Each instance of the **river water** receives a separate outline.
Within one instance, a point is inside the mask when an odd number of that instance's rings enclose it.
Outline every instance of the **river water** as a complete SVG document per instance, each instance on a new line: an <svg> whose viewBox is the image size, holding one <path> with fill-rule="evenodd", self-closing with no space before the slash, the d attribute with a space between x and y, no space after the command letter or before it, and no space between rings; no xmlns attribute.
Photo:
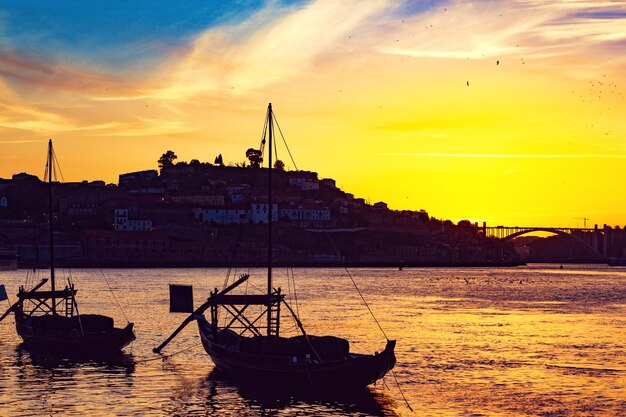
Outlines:
<svg viewBox="0 0 626 417"><path fill-rule="evenodd" d="M168 313L168 283L193 284L197 306L213 287L223 287L227 269L129 269L64 271L77 284L81 313L100 312L114 317L117 323L134 322L138 339L117 360L74 362L33 353L21 347L11 316L0 324L0 416L176 416L373 416L573 416L626 415L626 268L586 265L533 265L514 268L353 269L349 271L390 340L397 339L395 375L415 413L410 413L391 374L361 394L343 398L320 398L274 394L234 384L213 370L213 366L201 346L195 325L188 326L162 353L171 357L163 358L150 351L171 333L186 315ZM345 269L295 269L297 302L302 320L310 335L332 334L350 339L352 351L367 353L383 350L385 338L365 308ZM5 284L11 300L26 277L25 271L0 272L0 283ZM253 269L247 291L265 288L264 271ZM288 269L275 271L276 286L290 289ZM292 320L283 317L283 332L288 333L296 331ZM231 271L231 278L249 270ZM296 298L288 298L295 307Z"/></svg>

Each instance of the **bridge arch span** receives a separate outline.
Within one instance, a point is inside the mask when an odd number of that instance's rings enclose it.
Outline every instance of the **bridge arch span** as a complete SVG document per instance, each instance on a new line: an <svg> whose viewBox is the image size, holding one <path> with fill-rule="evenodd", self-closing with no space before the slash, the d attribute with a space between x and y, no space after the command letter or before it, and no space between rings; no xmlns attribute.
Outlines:
<svg viewBox="0 0 626 417"><path fill-rule="evenodd" d="M531 228L513 233L501 239L504 241L508 241L525 234L535 232L545 232L552 233L556 235L564 236L576 243L579 247L583 248L586 252L599 260L603 260L604 256L590 245L586 242L579 238L571 234L557 229L549 228L543 228L540 227L536 228Z"/></svg>

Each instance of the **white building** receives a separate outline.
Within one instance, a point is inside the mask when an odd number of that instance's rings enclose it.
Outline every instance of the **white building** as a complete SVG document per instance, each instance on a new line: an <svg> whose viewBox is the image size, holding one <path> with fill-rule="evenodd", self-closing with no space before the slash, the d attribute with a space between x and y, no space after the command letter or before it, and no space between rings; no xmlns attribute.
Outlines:
<svg viewBox="0 0 626 417"><path fill-rule="evenodd" d="M242 184L240 185L236 185L228 186L226 190L230 201L234 203L240 203L246 200L247 195L249 194L249 190L250 186L246 184Z"/></svg>
<svg viewBox="0 0 626 417"><path fill-rule="evenodd" d="M129 219L129 209L115 209L114 229L117 231L152 231L152 220L133 220Z"/></svg>
<svg viewBox="0 0 626 417"><path fill-rule="evenodd" d="M301 213L300 211L301 220L308 221L322 222L326 222L330 221L331 217L330 211L328 207L326 207L315 205L305 205L300 207Z"/></svg>
<svg viewBox="0 0 626 417"><path fill-rule="evenodd" d="M192 210L197 219L207 223L212 223L225 225L232 224L247 224L250 220L250 210L239 208L209 208L203 209L197 208Z"/></svg>
<svg viewBox="0 0 626 417"><path fill-rule="evenodd" d="M251 205L251 221L256 224L263 223L268 223L268 204L264 203L256 203ZM278 214L279 212L277 204L272 204L272 222L276 222L278 218Z"/></svg>
<svg viewBox="0 0 626 417"><path fill-rule="evenodd" d="M287 219L291 221L298 221L300 218L300 209L297 207L290 207L288 208L280 208L279 213L279 218L283 219Z"/></svg>
<svg viewBox="0 0 626 417"><path fill-rule="evenodd" d="M141 180L148 181L152 181L158 177L158 172L155 170L143 170L145 171L140 171L122 174L119 175L119 182L118 182L120 186L124 186L130 184L135 181Z"/></svg>
<svg viewBox="0 0 626 417"><path fill-rule="evenodd" d="M302 191L315 190L319 190L319 183L317 180L305 177L294 177L289 179L289 184L295 186L299 187Z"/></svg>
<svg viewBox="0 0 626 417"><path fill-rule="evenodd" d="M319 205L305 204L297 207L291 206L286 208L282 208L279 210L280 218L286 218L292 221L318 222L329 222L331 219L331 213L329 208L324 206Z"/></svg>
<svg viewBox="0 0 626 417"><path fill-rule="evenodd" d="M180 195L175 195L171 197L171 201L175 203L188 204L198 205L205 206L223 206L225 202L224 196L215 194L184 194Z"/></svg>

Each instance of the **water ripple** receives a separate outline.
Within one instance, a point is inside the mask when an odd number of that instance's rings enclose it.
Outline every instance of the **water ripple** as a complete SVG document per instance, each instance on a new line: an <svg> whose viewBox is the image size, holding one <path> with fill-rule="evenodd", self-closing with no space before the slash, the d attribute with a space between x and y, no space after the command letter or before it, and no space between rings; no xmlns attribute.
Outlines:
<svg viewBox="0 0 626 417"><path fill-rule="evenodd" d="M396 375L417 415L440 416L605 416L626 415L625 385L626 355L626 269L579 265L564 268L540 265L519 268L477 269L359 269L351 271L389 337L398 339ZM71 361L33 353L21 347L11 319L0 324L0 416L109 416L260 416L411 416L390 376L356 396L338 398L294 397L237 385L215 371L200 345L195 327L189 325L164 353L181 352L166 359L151 352L184 318L167 312L167 283L193 284L197 306L213 287L222 287L226 269L128 270L120 269L104 271L128 317L135 322L138 339L126 353L110 361ZM324 269L296 269L301 318L311 334L331 333L350 339L354 351L370 352L383 349L385 342L342 270ZM104 282L89 270L75 270L71 273L78 284L82 313L100 311L124 322ZM25 277L19 272L1 272L0 281L13 293ZM286 277L276 271L276 285L288 288ZM284 317L285 329L296 329L290 320ZM264 277L263 271L252 270L252 276Z"/></svg>

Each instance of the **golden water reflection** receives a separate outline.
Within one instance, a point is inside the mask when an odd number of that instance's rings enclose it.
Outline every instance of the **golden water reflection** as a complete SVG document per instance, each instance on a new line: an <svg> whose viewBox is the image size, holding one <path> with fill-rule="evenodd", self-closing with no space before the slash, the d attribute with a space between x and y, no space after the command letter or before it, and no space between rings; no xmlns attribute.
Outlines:
<svg viewBox="0 0 626 417"><path fill-rule="evenodd" d="M417 416L569 416L626 415L626 269L594 266L559 266L542 265L517 268L487 269L356 269L351 272L388 336L398 340L396 376ZM164 353L180 352L166 359L151 352L180 322L184 316L167 313L167 283L194 284L197 305L213 286L222 287L226 271L221 269L156 270L112 270L104 271L128 317L136 323L138 339L118 362L74 362L48 360L21 349L11 319L0 324L0 415L79 415L282 416L406 416L411 415L391 376L353 398L321 398L281 395L239 386L216 372L200 345L195 326L188 326ZM359 298L345 272L339 269L297 269L297 299L291 294L291 305L298 305L301 317L310 334L333 334L351 339L352 350L366 352L381 351L386 342ZM124 318L107 292L106 285L88 270L77 270L72 272L78 286L82 312L104 311L122 323ZM11 292L24 280L19 271L2 273L1 280ZM286 275L276 271L276 284L288 289ZM294 323L285 317L285 331L295 331ZM252 270L252 276L264 277L263 271Z"/></svg>

